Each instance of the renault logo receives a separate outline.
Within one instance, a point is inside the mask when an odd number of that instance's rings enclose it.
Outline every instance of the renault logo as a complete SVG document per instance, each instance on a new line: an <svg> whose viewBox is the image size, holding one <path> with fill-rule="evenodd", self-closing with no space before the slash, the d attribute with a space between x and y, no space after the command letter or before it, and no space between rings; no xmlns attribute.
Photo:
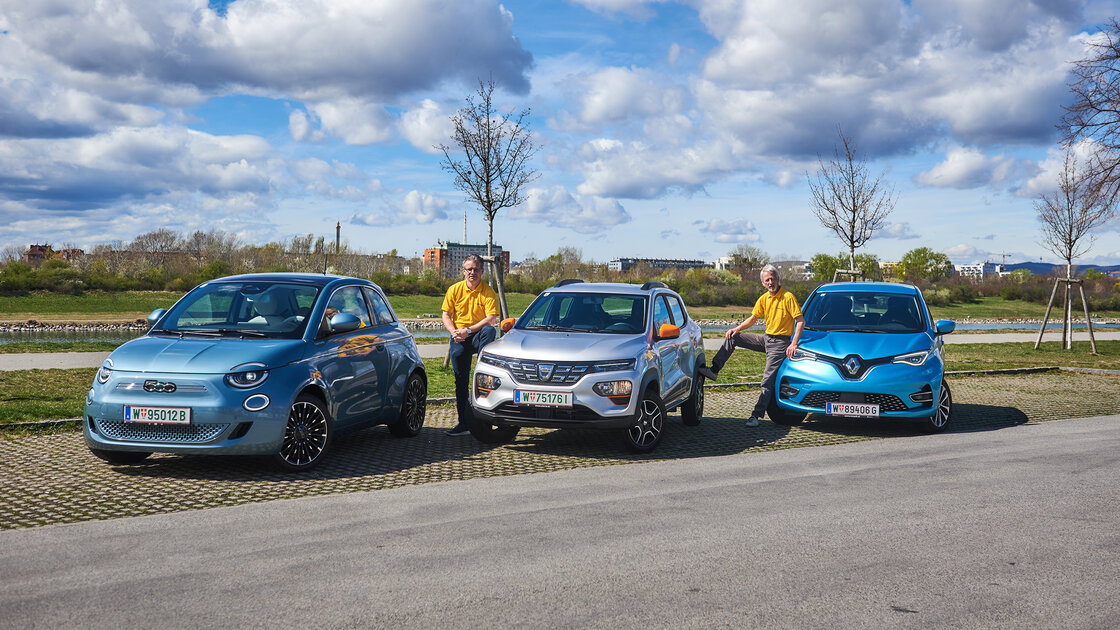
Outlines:
<svg viewBox="0 0 1120 630"><path fill-rule="evenodd" d="M538 374L541 380L546 381L550 380L555 367L555 364L538 364Z"/></svg>
<svg viewBox="0 0 1120 630"><path fill-rule="evenodd" d="M144 383L144 390L148 392L161 393L171 393L177 390L177 386L172 382L162 382L154 380L146 380Z"/></svg>
<svg viewBox="0 0 1120 630"><path fill-rule="evenodd" d="M850 356L843 364L843 365L850 375L854 376L859 372L861 368L861 364L858 358L854 356Z"/></svg>

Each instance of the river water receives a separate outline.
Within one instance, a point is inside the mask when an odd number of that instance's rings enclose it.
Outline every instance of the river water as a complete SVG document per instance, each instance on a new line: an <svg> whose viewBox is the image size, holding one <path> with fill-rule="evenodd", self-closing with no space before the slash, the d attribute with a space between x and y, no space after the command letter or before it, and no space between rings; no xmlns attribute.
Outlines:
<svg viewBox="0 0 1120 630"><path fill-rule="evenodd" d="M22 342L61 343L80 341L95 342L108 342L120 344L144 334L144 330L129 330L112 329L108 330L96 330L6 331L0 332L0 345ZM1037 331L1039 324L981 323L957 322L956 331L1000 330L1015 331ZM417 328L411 330L417 338L431 338L448 339L448 334L441 328ZM724 332L731 326L727 324L707 324L702 327L705 332ZM1112 323L1094 323L1094 329L1113 329L1120 328L1120 324ZM1047 330L1061 330L1061 322L1048 324ZM1084 330L1086 325L1075 323L1074 330Z"/></svg>

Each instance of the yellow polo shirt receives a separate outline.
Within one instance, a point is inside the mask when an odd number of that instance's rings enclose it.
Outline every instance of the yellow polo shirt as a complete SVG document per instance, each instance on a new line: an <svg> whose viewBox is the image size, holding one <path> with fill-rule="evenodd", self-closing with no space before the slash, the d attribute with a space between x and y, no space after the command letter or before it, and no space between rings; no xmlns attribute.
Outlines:
<svg viewBox="0 0 1120 630"><path fill-rule="evenodd" d="M795 328L795 319L803 314L802 313L793 294L779 287L778 291L772 296L768 290L762 294L753 308L752 315L765 321L765 334L791 336Z"/></svg>
<svg viewBox="0 0 1120 630"><path fill-rule="evenodd" d="M446 293L442 306L442 310L450 313L453 321L457 328L469 327L490 315L499 315L496 292L483 281L474 290L470 289L465 279L451 286Z"/></svg>

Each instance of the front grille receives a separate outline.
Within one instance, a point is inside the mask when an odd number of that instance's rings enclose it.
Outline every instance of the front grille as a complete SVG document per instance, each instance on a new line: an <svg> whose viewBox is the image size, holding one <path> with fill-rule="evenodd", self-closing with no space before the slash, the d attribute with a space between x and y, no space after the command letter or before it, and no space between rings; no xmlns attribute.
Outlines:
<svg viewBox="0 0 1120 630"><path fill-rule="evenodd" d="M531 420L535 419L540 420L567 421L573 422L599 420L604 418L589 408L579 405L575 405L569 408L565 407L537 407L506 402L498 406L495 411L496 415L503 417Z"/></svg>
<svg viewBox="0 0 1120 630"><path fill-rule="evenodd" d="M906 411L908 408L899 397L890 394L828 391L815 391L807 394L801 402L803 406L821 409L825 409L828 402L844 402L878 404L881 412L895 412Z"/></svg>
<svg viewBox="0 0 1120 630"><path fill-rule="evenodd" d="M228 427L228 423L217 424L161 425L138 423L127 423L120 421L97 420L97 431L108 438L116 440L173 443L203 443L213 440Z"/></svg>
<svg viewBox="0 0 1120 630"><path fill-rule="evenodd" d="M569 384L578 382L583 376L591 370L591 365L587 363L523 360L509 359L507 365L515 381L525 384ZM543 364L546 368L547 377L542 375L540 368ZM549 372L547 366L553 366Z"/></svg>

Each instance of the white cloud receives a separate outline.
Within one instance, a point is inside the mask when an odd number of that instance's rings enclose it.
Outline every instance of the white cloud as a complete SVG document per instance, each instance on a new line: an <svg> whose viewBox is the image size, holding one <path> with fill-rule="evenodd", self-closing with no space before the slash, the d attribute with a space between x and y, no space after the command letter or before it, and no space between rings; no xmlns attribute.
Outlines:
<svg viewBox="0 0 1120 630"><path fill-rule="evenodd" d="M451 145L451 139L454 129L450 119L451 112L445 112L438 104L426 98L419 106L403 113L400 119L400 132L413 146L427 153L435 154L440 152L435 147L441 144Z"/></svg>
<svg viewBox="0 0 1120 630"><path fill-rule="evenodd" d="M901 222L897 223L887 223L880 231L875 234L875 238L886 238L903 240L916 239L921 237L912 231L910 224L907 222Z"/></svg>
<svg viewBox="0 0 1120 630"><path fill-rule="evenodd" d="M714 241L721 243L736 243L757 242L760 238L754 225L749 220L738 218L729 221L721 219L712 219L705 221L697 221L693 224L697 225L700 232L714 235Z"/></svg>
<svg viewBox="0 0 1120 630"><path fill-rule="evenodd" d="M1003 155L989 156L974 148L955 147L948 151L945 160L928 170L917 175L914 180L921 185L940 188L970 189L985 186L998 186L1019 181L1027 169L1027 165L1011 157Z"/></svg>
<svg viewBox="0 0 1120 630"><path fill-rule="evenodd" d="M597 124L678 113L683 106L683 95L681 89L668 84L665 77L643 68L626 68L613 67L600 70L582 81L580 118L584 123Z"/></svg>
<svg viewBox="0 0 1120 630"><path fill-rule="evenodd" d="M988 252L967 244L959 244L945 250L944 253L956 264L971 264L980 261L986 260L989 256Z"/></svg>
<svg viewBox="0 0 1120 630"><path fill-rule="evenodd" d="M617 200L594 196L581 196L571 195L563 186L553 186L546 188L536 188L528 190L526 202L520 206L510 209L509 217L573 230L580 234L597 234L608 229L631 221L630 215Z"/></svg>
<svg viewBox="0 0 1120 630"><path fill-rule="evenodd" d="M577 189L580 194L643 199L657 197L675 189L693 192L699 190L712 179L732 170L737 162L726 146L715 143L678 146L669 144L656 146L639 141L623 144L615 140L600 139L586 143L580 153L581 161L578 166L586 179Z"/></svg>

